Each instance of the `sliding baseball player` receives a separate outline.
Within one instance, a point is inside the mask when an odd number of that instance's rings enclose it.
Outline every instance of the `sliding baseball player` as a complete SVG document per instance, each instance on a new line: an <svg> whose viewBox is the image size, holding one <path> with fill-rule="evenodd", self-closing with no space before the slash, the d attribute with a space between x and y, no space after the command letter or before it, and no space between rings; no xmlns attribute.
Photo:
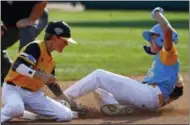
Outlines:
<svg viewBox="0 0 190 125"><path fill-rule="evenodd" d="M169 103L174 100L178 99L183 93L183 86L182 82L177 82L181 79L179 73L179 67L180 69L178 54L175 44L177 44L178 40L178 35L164 15L163 13L163 9L157 6L152 12L152 18L156 20L158 24L152 27L151 31L144 31L143 34L144 39L151 45L149 46L144 46L145 52L153 56L153 61L147 74L142 82L139 82L130 78L107 71L100 69L96 70L79 81L64 91L65 94L69 100L69 104L77 106L75 99L79 97L94 91L99 94L101 106L101 111L106 115L116 115L129 114L133 112L133 107L141 109L155 110Z"/></svg>

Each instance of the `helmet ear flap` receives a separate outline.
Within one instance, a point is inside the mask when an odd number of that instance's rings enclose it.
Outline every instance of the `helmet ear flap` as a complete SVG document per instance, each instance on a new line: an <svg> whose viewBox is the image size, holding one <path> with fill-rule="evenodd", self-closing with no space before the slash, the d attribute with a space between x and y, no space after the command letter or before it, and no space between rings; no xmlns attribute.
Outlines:
<svg viewBox="0 0 190 125"><path fill-rule="evenodd" d="M155 44L159 47L162 48L164 43L164 38L163 33L159 24L156 24L156 25L152 27L152 29L148 31L144 31L143 34L142 33L144 39L149 42L151 41L151 35L160 35L154 39ZM172 34L172 40L176 45L178 42L178 35L176 31L174 30ZM151 55L155 55L155 53L152 53L151 50L150 46L143 46L144 49L146 53Z"/></svg>
<svg viewBox="0 0 190 125"><path fill-rule="evenodd" d="M160 36L155 39L156 44L160 47L162 47L164 42L163 34L160 35ZM173 32L172 36L172 40L176 45L178 41L178 36L176 32Z"/></svg>
<svg viewBox="0 0 190 125"><path fill-rule="evenodd" d="M164 39L160 36L156 38L155 41L155 42L157 46L162 47L163 45L164 40L162 40Z"/></svg>
<svg viewBox="0 0 190 125"><path fill-rule="evenodd" d="M156 55L156 53L151 52L151 48L148 46L143 46L145 52L150 55Z"/></svg>

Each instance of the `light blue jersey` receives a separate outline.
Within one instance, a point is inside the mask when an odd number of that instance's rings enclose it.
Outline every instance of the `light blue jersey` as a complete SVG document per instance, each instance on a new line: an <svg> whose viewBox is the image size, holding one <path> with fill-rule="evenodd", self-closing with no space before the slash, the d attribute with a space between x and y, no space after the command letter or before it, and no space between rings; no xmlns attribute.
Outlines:
<svg viewBox="0 0 190 125"><path fill-rule="evenodd" d="M154 83L158 85L160 88L164 97L165 102L166 102L169 96L172 92L174 90L177 79L178 79L179 67L178 55L176 49L175 50L175 46L173 43L173 48L169 51L167 51L163 48L153 59L152 67L149 70L143 81L145 83L150 84Z"/></svg>

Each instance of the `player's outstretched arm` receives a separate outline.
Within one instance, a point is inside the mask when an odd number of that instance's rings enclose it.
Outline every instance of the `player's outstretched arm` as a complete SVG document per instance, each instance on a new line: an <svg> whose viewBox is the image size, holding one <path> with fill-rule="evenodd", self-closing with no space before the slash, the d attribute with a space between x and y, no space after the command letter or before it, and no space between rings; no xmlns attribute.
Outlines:
<svg viewBox="0 0 190 125"><path fill-rule="evenodd" d="M163 32L164 42L164 48L169 51L172 47L173 42L172 39L172 34L174 30L167 19L166 18L163 13L163 9L159 7L155 8L152 12L152 18L156 20L160 26Z"/></svg>

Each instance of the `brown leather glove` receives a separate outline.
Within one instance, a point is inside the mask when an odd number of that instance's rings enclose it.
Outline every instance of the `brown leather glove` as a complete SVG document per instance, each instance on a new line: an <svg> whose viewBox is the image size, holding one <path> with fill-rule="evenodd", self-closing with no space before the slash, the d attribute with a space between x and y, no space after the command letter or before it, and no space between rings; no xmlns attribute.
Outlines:
<svg viewBox="0 0 190 125"><path fill-rule="evenodd" d="M173 91L169 96L172 100L176 100L177 99L181 96L183 95L183 86L181 87L175 86L175 89Z"/></svg>

